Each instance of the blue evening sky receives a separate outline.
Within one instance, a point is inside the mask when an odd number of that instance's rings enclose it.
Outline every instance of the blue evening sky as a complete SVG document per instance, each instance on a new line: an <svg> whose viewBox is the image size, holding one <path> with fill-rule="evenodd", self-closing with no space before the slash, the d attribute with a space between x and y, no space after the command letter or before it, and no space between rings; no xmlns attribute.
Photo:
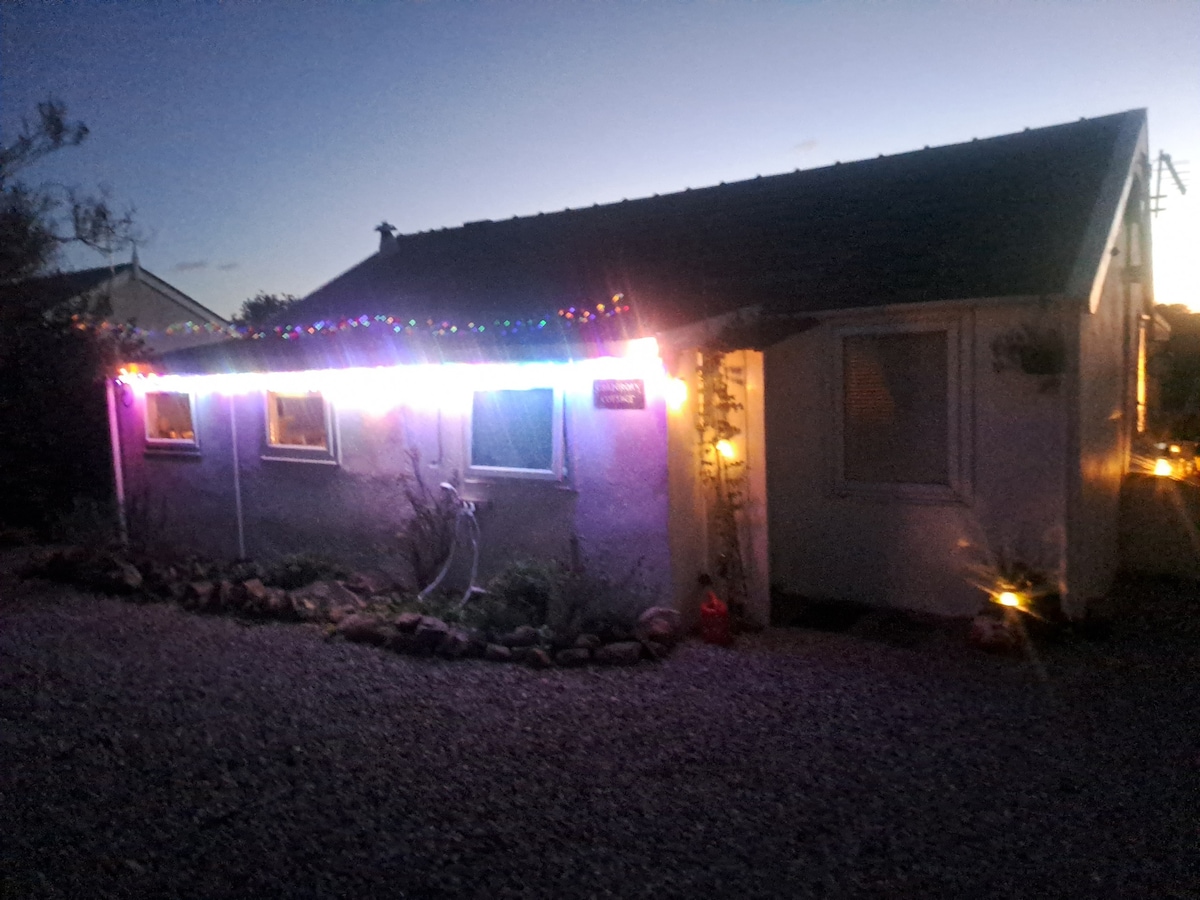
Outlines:
<svg viewBox="0 0 1200 900"><path fill-rule="evenodd" d="M226 316L257 290L304 295L374 252L382 218L408 232L631 198L984 137L1140 107L1149 108L1152 151L1200 162L1200 6L1199 2L756 2L435 2L405 3L0 3L0 124L7 142L18 119L51 94L91 127L91 139L28 172L29 180L108 186L119 203L133 205L146 240L139 253L144 266ZM1192 178L1188 197L1170 196L1154 232L1158 300L1200 305L1200 189ZM103 262L82 256L68 261L80 266Z"/></svg>

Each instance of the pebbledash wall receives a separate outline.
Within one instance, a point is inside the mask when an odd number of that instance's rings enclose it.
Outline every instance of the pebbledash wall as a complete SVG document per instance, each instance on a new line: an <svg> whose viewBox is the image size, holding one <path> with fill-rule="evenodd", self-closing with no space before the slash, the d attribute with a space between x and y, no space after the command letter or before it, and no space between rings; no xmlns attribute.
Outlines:
<svg viewBox="0 0 1200 900"><path fill-rule="evenodd" d="M130 534L228 558L270 559L286 553L317 552L352 563L403 571L397 535L411 515L399 481L412 473L410 450L418 451L423 479L433 490L457 477L462 498L477 502L481 539L480 581L517 557L570 559L572 538L590 569L620 580L637 570L652 599L667 602L671 593L667 466L667 378L652 339L624 343L619 355L565 362L453 363L305 372L124 377L114 388L123 488ZM553 464L549 473L503 471L470 464L473 399L477 392L553 389ZM324 451L284 450L268 445L267 391L296 392L319 390L325 400L333 446ZM192 403L195 442L148 439L146 424L147 394L186 392Z"/></svg>

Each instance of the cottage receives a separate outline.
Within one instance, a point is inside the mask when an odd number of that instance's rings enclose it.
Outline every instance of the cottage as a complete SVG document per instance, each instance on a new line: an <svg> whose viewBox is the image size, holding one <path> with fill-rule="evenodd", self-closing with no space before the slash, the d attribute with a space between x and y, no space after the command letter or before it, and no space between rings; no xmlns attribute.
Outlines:
<svg viewBox="0 0 1200 900"><path fill-rule="evenodd" d="M564 317L480 322L413 324L389 316L310 326L289 340L242 340L167 356L157 375L124 379L116 402L125 505L151 518L130 524L221 555L265 558L308 550L375 567L400 555L396 537L412 513L405 495L419 480L435 494L446 483L476 509L485 575L515 557L583 555L615 574L638 575L656 595L667 590L666 377L653 340L621 334L619 317L629 309L612 297L578 326Z"/></svg>
<svg viewBox="0 0 1200 900"><path fill-rule="evenodd" d="M160 512L154 528L213 551L259 555L308 548L361 557L375 554L409 515L396 486L416 457L430 483L457 480L464 498L476 502L485 573L515 554L566 555L574 546L615 578L637 569L653 589L693 616L698 574L711 573L757 622L770 618L772 593L848 599L954 615L976 612L982 594L962 576L970 557L1017 553L1053 578L1072 616L1107 590L1116 567L1118 497L1133 437L1144 425L1146 324L1151 307L1146 114L1140 110L983 140L615 204L399 236L384 224L378 252L310 295L267 335L167 355L156 378L124 377L115 422L126 503Z"/></svg>

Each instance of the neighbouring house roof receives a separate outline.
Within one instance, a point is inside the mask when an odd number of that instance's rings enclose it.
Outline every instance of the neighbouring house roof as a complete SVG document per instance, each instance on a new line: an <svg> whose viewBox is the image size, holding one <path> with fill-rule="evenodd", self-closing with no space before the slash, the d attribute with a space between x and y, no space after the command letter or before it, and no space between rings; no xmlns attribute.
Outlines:
<svg viewBox="0 0 1200 900"><path fill-rule="evenodd" d="M54 303L64 302L97 289L116 277L132 270L132 263L125 263L110 267L106 266L69 272L63 272L28 280L23 284L36 290L39 296L49 302Z"/></svg>
<svg viewBox="0 0 1200 900"><path fill-rule="evenodd" d="M141 339L148 350L159 352L222 340L230 322L139 265L135 257L134 262L60 273L25 280L5 286L2 293L37 303L41 307L48 309L78 298L84 300L89 311L100 314L111 326L130 327L130 333Z"/></svg>
<svg viewBox="0 0 1200 900"><path fill-rule="evenodd" d="M303 324L378 315L460 323L546 315L571 305L593 306L619 295L634 311L629 335L660 332L751 309L793 326L768 329L779 336L809 325L815 312L945 300L1066 295L1086 300L1105 264L1108 240L1125 200L1137 150L1144 146L1144 109L1008 135L630 201L384 238L381 250L304 298L273 324ZM291 368L528 354L514 342L464 336L408 340L399 350L372 339L232 342L172 355L174 367L206 370ZM760 324L745 340L757 345L768 341ZM574 336L553 328L555 341ZM536 352L547 354L548 340Z"/></svg>

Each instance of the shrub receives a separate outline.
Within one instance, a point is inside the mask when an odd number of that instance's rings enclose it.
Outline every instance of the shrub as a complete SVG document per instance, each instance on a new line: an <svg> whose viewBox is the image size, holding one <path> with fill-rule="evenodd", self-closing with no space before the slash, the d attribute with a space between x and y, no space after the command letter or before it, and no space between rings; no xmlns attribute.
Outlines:
<svg viewBox="0 0 1200 900"><path fill-rule="evenodd" d="M562 590L566 584L566 570L558 562L520 559L511 562L488 582L487 589L494 601L515 612L524 612L529 623L540 626L547 623L548 613L562 603Z"/></svg>
<svg viewBox="0 0 1200 900"><path fill-rule="evenodd" d="M64 584L69 584L84 590L106 593L127 593L137 590L141 585L140 571L130 564L120 550L107 546L74 546L45 553L35 554L19 573L24 578L41 578ZM133 580L127 580L132 572Z"/></svg>
<svg viewBox="0 0 1200 900"><path fill-rule="evenodd" d="M418 590L431 583L449 554L454 541L458 509L450 492L439 489L435 491L427 484L422 473L419 450L412 448L408 450L411 473L400 476L399 481L401 490L411 510L411 517L397 536ZM455 472L448 482L457 488L458 477Z"/></svg>
<svg viewBox="0 0 1200 900"><path fill-rule="evenodd" d="M572 604L580 629L600 634L616 631L632 631L640 614L653 604L645 584L642 569L643 562L640 558L629 571L619 578L593 572L584 566L572 573L567 592L573 597Z"/></svg>
<svg viewBox="0 0 1200 900"><path fill-rule="evenodd" d="M522 625L537 625L530 607L522 602L515 602L496 594L486 593L473 596L462 609L462 623L493 635L497 635L509 632Z"/></svg>
<svg viewBox="0 0 1200 900"><path fill-rule="evenodd" d="M449 592L436 592L424 598L413 598L412 602L401 605L424 615L435 617L440 619L448 624L464 624L464 612L459 603L461 595Z"/></svg>
<svg viewBox="0 0 1200 900"><path fill-rule="evenodd" d="M488 594L470 601L468 605L481 610L479 615L511 628L521 624L544 626L558 635L576 634L584 630L631 630L641 612L650 605L642 578L640 561L623 577L618 578L596 573L581 562L571 567L556 561L514 560L488 583Z"/></svg>
<svg viewBox="0 0 1200 900"><path fill-rule="evenodd" d="M224 565L220 574L222 578L235 582L242 582L257 578L266 584L270 575L269 569L254 560L240 559Z"/></svg>
<svg viewBox="0 0 1200 900"><path fill-rule="evenodd" d="M76 496L71 498L70 510L62 512L54 516L49 528L49 534L52 540L59 543L73 544L89 546L101 546L111 544L116 538L115 526L116 518L115 511L110 503L83 496Z"/></svg>
<svg viewBox="0 0 1200 900"><path fill-rule="evenodd" d="M266 567L261 577L264 583L288 590L299 588L319 580L343 578L349 574L347 570L337 563L318 554L304 553L284 556Z"/></svg>

